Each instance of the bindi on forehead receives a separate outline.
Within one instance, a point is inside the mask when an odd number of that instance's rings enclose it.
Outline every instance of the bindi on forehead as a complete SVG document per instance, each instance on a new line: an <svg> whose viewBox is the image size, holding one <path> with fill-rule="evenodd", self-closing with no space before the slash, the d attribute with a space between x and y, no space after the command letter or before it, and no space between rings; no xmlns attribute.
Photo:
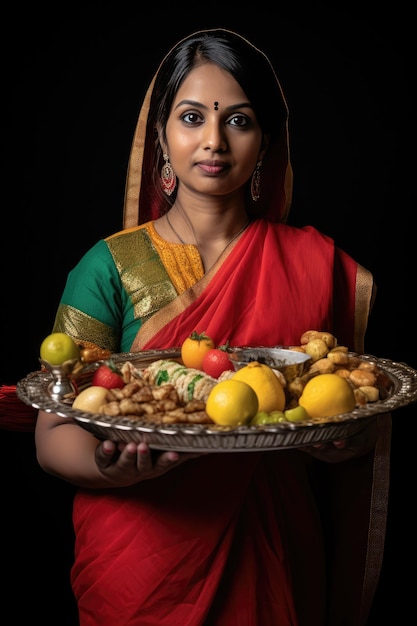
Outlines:
<svg viewBox="0 0 417 626"><path fill-rule="evenodd" d="M217 111L219 107L219 104L216 100L214 103L214 110Z"/></svg>

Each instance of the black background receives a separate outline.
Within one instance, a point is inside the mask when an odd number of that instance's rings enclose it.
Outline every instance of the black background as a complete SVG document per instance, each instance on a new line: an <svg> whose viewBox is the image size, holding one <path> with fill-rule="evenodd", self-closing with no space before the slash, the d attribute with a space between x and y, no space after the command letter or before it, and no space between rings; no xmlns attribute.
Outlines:
<svg viewBox="0 0 417 626"><path fill-rule="evenodd" d="M415 118L412 91L415 78L412 21L399 5L387 12L296 10L290 15L276 7L273 14L260 2L248 8L239 3L160 3L144 12L125 3L102 3L79 7L60 5L60 15L42 8L14 9L2 24L9 43L2 43L3 125L4 160L1 263L1 310L2 354L0 365L0 383L13 384L37 367L40 342L50 331L67 272L96 240L121 228L125 176L131 143L141 100L163 54L181 37L196 29L223 26L240 31L269 55L280 78L290 109L291 156L294 169L294 197L289 223L315 225L375 274L379 294L369 324L366 352L417 367L414 321L415 240L410 211L415 208ZM72 545L70 502L72 487L42 473L36 465L32 435L0 430L3 492L2 521L6 557L0 560L6 587L2 609L9 605L16 615L15 624L28 617L40 619L42 624L75 625L75 613L68 582ZM416 416L414 406L400 409L393 414L393 448L386 557L372 621L376 625L394 605L398 619L411 608L411 584L401 577L401 596L395 596L391 589L397 584L404 554L416 554L411 511L415 486L413 455Z"/></svg>

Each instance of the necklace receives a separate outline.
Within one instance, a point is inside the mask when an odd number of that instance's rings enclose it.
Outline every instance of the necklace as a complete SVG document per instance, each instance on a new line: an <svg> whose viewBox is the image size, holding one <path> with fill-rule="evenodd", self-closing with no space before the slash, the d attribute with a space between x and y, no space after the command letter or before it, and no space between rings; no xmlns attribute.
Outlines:
<svg viewBox="0 0 417 626"><path fill-rule="evenodd" d="M171 230L178 239L179 240L181 244L186 245L185 242L178 233L173 226L169 218L168 213L166 213L165 216L168 224Z"/></svg>
<svg viewBox="0 0 417 626"><path fill-rule="evenodd" d="M211 267L216 264L219 259L225 251L246 229L250 225L251 220L249 219L243 226L227 243L212 265ZM165 216L168 224L171 230L178 239L182 245L187 245L185 242L176 230L172 224L169 218L168 213L166 213ZM197 248L198 248L197 242L196 244Z"/></svg>

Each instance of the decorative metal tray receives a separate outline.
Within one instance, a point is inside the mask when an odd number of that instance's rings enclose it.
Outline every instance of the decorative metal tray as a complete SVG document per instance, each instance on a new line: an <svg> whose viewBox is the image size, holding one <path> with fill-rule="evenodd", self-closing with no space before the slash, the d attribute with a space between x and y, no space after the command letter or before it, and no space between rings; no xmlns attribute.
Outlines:
<svg viewBox="0 0 417 626"><path fill-rule="evenodd" d="M73 410L70 403L52 398L48 388L53 380L50 373L41 371L31 373L17 383L17 395L22 401L36 408L76 420L80 426L91 432L100 439L111 439L123 442L147 442L152 448L188 452L235 452L269 450L305 446L349 437L360 431L369 419L408 405L417 401L417 371L405 364L369 355L360 355L361 360L375 363L382 374L381 400L322 421L295 423L286 422L259 426L241 426L233 428L195 424L153 424L146 420L132 420ZM129 361L140 370L156 360L179 358L179 350L153 350L136 353L123 353L111 356L115 363ZM88 371L82 375L83 383L88 379Z"/></svg>

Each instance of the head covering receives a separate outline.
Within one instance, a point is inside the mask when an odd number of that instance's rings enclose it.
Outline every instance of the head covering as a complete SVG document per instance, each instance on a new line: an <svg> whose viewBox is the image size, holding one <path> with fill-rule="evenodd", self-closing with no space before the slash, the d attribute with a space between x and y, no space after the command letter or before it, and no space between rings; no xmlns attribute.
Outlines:
<svg viewBox="0 0 417 626"><path fill-rule="evenodd" d="M288 107L282 89L271 63L264 53L243 37L232 31L225 29L209 29L197 31L181 40L166 54L148 88L141 108L133 139L129 161L126 183L123 218L123 228L130 228L161 216L163 212L157 196L152 190L153 181L149 173L155 148L155 129L150 127L149 116L150 106L155 80L167 58L175 48L183 42L197 35L205 33L212 33L216 34L229 33L240 39L264 57L271 68L271 75L275 77L282 99L282 103L287 113L285 128L285 133L279 142L271 143L263 160L262 173L262 201L258 203L257 208L262 206L262 215L275 222L285 222L291 205L293 179L289 153L288 130Z"/></svg>

